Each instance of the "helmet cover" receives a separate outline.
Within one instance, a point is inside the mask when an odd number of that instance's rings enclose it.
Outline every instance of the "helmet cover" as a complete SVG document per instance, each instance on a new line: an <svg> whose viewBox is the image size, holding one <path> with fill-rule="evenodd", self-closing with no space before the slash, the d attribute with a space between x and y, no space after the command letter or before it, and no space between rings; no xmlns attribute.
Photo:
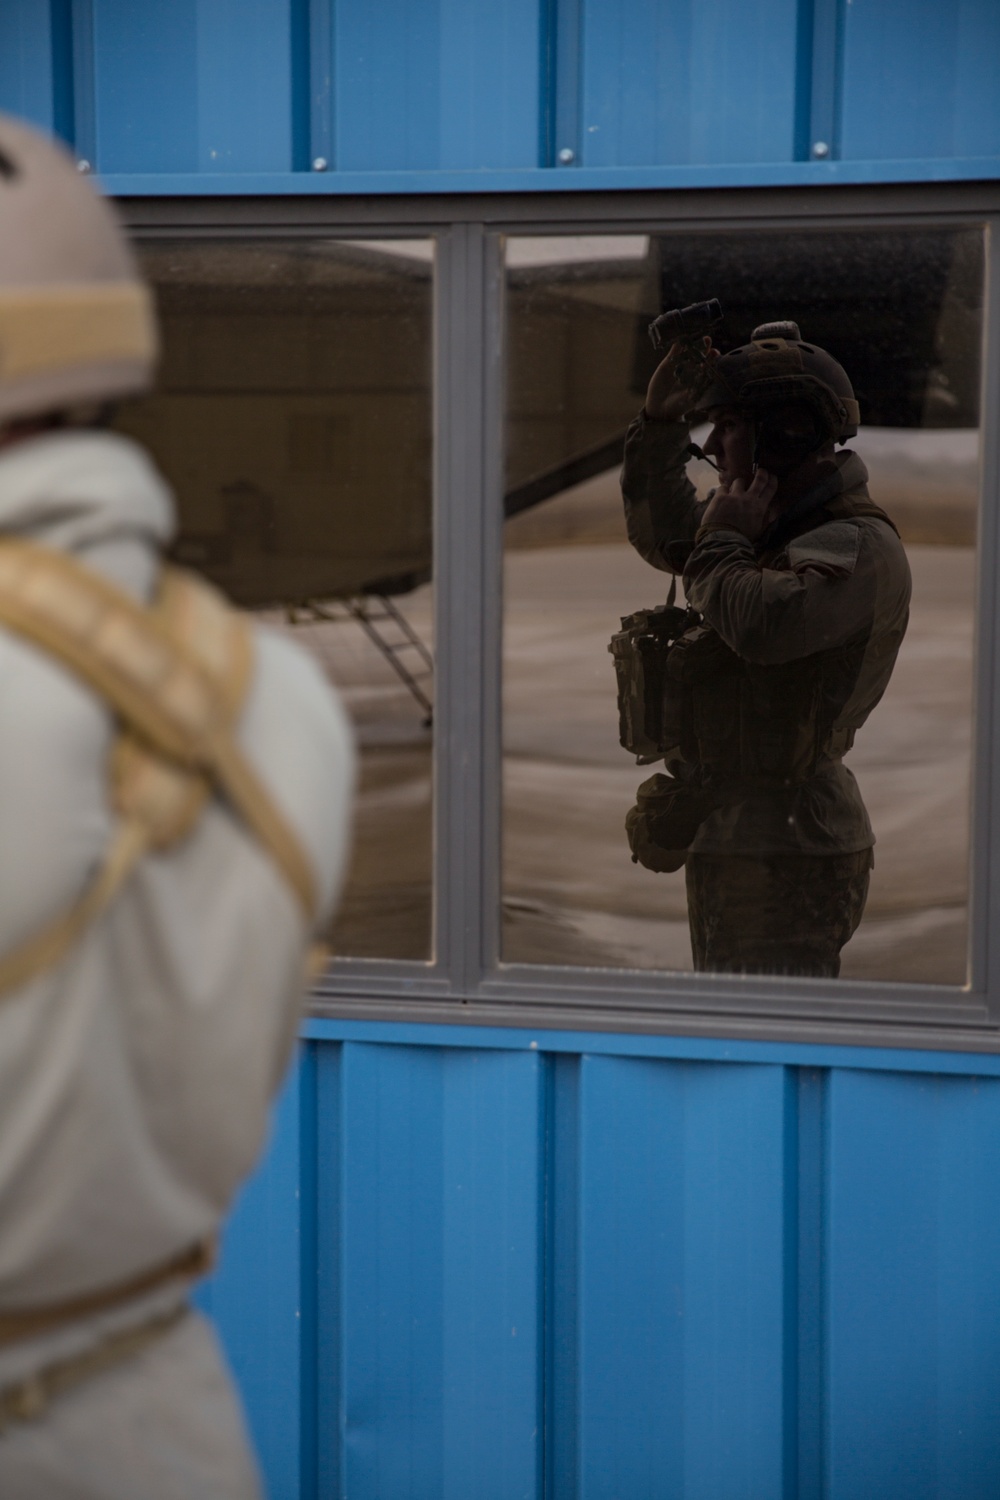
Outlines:
<svg viewBox="0 0 1000 1500"><path fill-rule="evenodd" d="M720 356L712 365L708 382L697 398L697 406L687 414L689 421L705 420L712 407L735 407L749 420L759 423L776 406L803 401L817 415L826 438L842 442L857 433L860 419L859 409L849 377L834 357L817 346L803 342L797 324L790 322L764 324L754 330L751 342Z"/></svg>
<svg viewBox="0 0 1000 1500"><path fill-rule="evenodd" d="M151 296L140 277L124 233L113 210L61 145L24 123L0 113L0 423L141 392L151 384L157 351L156 323Z"/></svg>

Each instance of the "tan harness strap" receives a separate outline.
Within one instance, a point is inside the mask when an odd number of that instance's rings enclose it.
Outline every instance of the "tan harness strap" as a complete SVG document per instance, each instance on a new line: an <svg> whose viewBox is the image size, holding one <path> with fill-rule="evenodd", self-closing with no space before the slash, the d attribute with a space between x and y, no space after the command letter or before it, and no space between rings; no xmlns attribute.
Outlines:
<svg viewBox="0 0 1000 1500"><path fill-rule="evenodd" d="M116 710L129 732L120 748L120 805L125 817L154 822L150 842L164 848L188 830L200 811L208 788L197 785L206 779L225 794L284 873L311 924L315 915L316 893L312 865L295 833L235 741L233 727L249 680L251 639L246 624L207 584L177 570L165 569L160 599L152 611L143 608L121 590L68 555L13 538L0 540L0 623L55 656ZM47 932L36 940L40 947L51 941Z"/></svg>
<svg viewBox="0 0 1000 1500"><path fill-rule="evenodd" d="M315 916L316 896L312 869L298 840L249 762L229 734L221 734L212 742L212 769L219 784L247 824L281 868L296 894L310 924Z"/></svg>
<svg viewBox="0 0 1000 1500"><path fill-rule="evenodd" d="M57 965L109 904L151 842L149 829L141 822L129 820L122 824L95 878L73 906L46 927L0 958L0 996L18 989L29 980ZM0 1330L0 1344L4 1338Z"/></svg>
<svg viewBox="0 0 1000 1500"><path fill-rule="evenodd" d="M0 622L61 660L116 710L125 722L165 756L183 765L201 769L207 762L207 735L221 714L218 693L200 666L183 655L155 616L102 577L84 568L67 554L5 537L0 544Z"/></svg>

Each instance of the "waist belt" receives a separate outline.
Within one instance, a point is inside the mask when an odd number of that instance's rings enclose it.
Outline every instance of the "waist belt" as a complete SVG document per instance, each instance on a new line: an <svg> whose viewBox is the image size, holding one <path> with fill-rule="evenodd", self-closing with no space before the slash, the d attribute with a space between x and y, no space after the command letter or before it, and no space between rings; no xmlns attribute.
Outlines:
<svg viewBox="0 0 1000 1500"><path fill-rule="evenodd" d="M89 1378L134 1356L177 1326L191 1311L186 1303L134 1327L111 1334L83 1353L53 1362L27 1377L0 1388L0 1435L12 1425L39 1419L44 1415L52 1400Z"/></svg>
<svg viewBox="0 0 1000 1500"><path fill-rule="evenodd" d="M0 1433L13 1423L33 1420L43 1415L52 1399L101 1371L134 1355L176 1326L189 1310L186 1301L179 1306L154 1315L138 1324L106 1335L93 1346L79 1354L57 1360L0 1390ZM175 1282L187 1284L207 1273L214 1267L217 1246L213 1236L159 1265L110 1287L54 1303L0 1313L0 1346L7 1346L47 1334L92 1315L121 1307L144 1294Z"/></svg>
<svg viewBox="0 0 1000 1500"><path fill-rule="evenodd" d="M122 1306L136 1298L173 1282L191 1282L208 1273L216 1262L216 1241L213 1235L167 1261L107 1288L44 1305L0 1312L0 1347L38 1337L86 1317Z"/></svg>

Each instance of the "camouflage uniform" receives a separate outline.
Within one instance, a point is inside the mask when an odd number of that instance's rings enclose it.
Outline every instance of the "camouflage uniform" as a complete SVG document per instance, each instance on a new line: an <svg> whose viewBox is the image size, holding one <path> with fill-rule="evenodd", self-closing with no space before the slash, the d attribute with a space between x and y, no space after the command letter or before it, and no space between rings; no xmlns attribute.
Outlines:
<svg viewBox="0 0 1000 1500"><path fill-rule="evenodd" d="M818 856L787 854L773 859L690 854L685 867L694 969L704 971L837 977L840 967L840 950L859 926L867 895L872 858L870 849L851 854Z"/></svg>
<svg viewBox="0 0 1000 1500"><path fill-rule="evenodd" d="M844 449L822 466L818 482L754 543L728 525L701 523L707 502L699 502L685 471L688 437L687 423L654 421L641 413L628 430L622 484L629 539L640 555L660 570L683 573L686 595L735 666L727 686L716 685L708 713L696 707L696 717L712 721L712 737L701 737L697 754L708 753L715 805L688 847L687 887L695 969L702 970L836 975L840 950L861 920L875 839L860 793L842 758L888 683L908 617L910 578L905 552L891 523L867 495L867 471L857 455ZM775 740L783 742L768 765Z"/></svg>

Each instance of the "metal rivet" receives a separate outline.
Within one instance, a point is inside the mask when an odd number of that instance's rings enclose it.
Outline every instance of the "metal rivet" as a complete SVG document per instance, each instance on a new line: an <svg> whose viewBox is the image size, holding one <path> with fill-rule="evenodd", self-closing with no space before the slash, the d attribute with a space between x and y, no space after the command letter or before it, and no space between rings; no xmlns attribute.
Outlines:
<svg viewBox="0 0 1000 1500"><path fill-rule="evenodd" d="M328 163L327 159L321 156L317 156L312 163L312 169L318 172L322 172L326 171L328 167Z"/></svg>
<svg viewBox="0 0 1000 1500"><path fill-rule="evenodd" d="M567 165L571 164L575 159L575 153L571 148L565 147L558 152L558 160L560 164Z"/></svg>
<svg viewBox="0 0 1000 1500"><path fill-rule="evenodd" d="M83 159L79 159L77 162L77 170L82 174L89 174L92 170L90 161Z"/></svg>
<svg viewBox="0 0 1000 1500"><path fill-rule="evenodd" d="M813 156L817 158L826 158L830 152L830 148L827 142L822 141L818 141L813 144L812 151Z"/></svg>

